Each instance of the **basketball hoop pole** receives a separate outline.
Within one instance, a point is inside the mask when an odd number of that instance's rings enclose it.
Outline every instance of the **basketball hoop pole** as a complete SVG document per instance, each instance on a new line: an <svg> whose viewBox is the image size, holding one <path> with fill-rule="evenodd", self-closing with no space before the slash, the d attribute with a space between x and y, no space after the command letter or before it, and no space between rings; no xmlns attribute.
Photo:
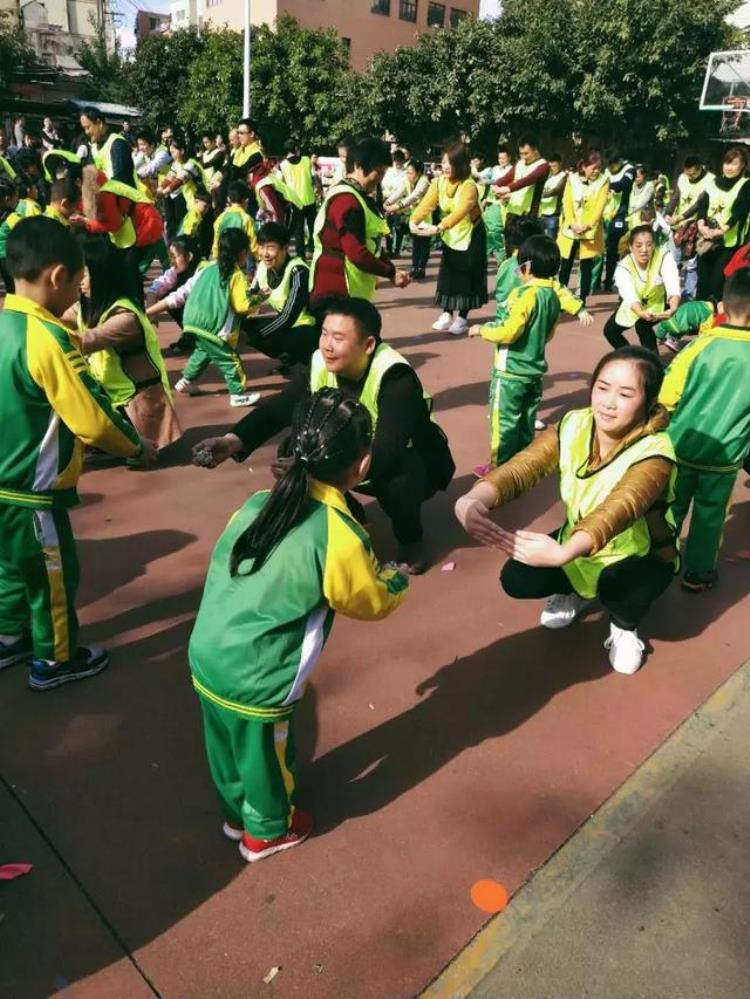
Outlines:
<svg viewBox="0 0 750 999"><path fill-rule="evenodd" d="M243 55L243 117L250 117L250 85L251 63L251 0L245 0L244 48Z"/></svg>

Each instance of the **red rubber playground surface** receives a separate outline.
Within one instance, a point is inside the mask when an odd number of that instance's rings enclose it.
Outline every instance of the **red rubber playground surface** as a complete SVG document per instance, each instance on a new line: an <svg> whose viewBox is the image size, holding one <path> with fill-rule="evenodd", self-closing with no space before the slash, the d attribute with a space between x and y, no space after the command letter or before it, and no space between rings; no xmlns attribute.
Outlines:
<svg viewBox="0 0 750 999"><path fill-rule="evenodd" d="M251 491L269 485L270 443L243 465L230 463L212 472L179 464L148 474L119 467L87 472L81 482L82 505L73 514L84 572L79 604L87 640L108 644L113 663L101 677L42 695L27 691L22 669L9 669L0 676L3 721L0 739L0 862L32 862L33 872L1 887L0 995L97 997L190 996L397 999L415 995L433 979L489 918L470 899L474 882L493 878L513 893L665 738L747 657L750 563L735 554L749 546L750 496L741 475L726 532L720 587L699 598L673 587L641 629L652 647L646 667L632 679L611 673L602 645L607 629L600 610L561 634L538 627L539 604L511 602L497 586L501 555L473 545L453 519L452 503L471 483L470 469L486 457L486 403L490 348L482 342L432 333L431 280L400 293L388 287L379 293L387 337L407 354L434 396L437 416L451 439L459 471L451 488L426 506L425 521L434 569L414 582L406 605L388 622L368 626L340 618L299 712L300 778L311 788L317 821L316 835L299 848L249 868L223 837L204 760L198 711L184 654L211 547L227 519ZM566 318L552 344L541 415L549 421L586 400L586 376L606 346L600 332L613 300L593 299L597 324L586 331ZM189 444L224 429L234 420L223 388L209 372L203 397L176 400ZM550 530L562 519L553 480L501 513L502 524ZM253 354L247 361L253 384L265 392L279 386L269 361ZM381 512L368 505L375 546L384 560L395 552ZM163 344L174 338L174 327L163 325Z"/></svg>

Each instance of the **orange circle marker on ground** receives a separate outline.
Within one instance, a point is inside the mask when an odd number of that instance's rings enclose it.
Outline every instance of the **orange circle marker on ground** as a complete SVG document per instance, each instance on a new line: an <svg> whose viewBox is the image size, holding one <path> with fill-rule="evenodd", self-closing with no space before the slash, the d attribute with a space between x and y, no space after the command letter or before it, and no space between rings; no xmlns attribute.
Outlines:
<svg viewBox="0 0 750 999"><path fill-rule="evenodd" d="M509 897L507 889L501 883L488 879L482 879L473 884L471 890L471 901L481 910L488 913L497 913L503 910L507 904Z"/></svg>

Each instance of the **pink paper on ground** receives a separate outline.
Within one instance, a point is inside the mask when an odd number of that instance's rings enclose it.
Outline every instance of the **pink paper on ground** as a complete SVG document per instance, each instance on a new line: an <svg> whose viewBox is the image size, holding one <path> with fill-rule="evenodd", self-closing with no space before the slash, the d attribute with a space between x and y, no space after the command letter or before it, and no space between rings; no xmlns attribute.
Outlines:
<svg viewBox="0 0 750 999"><path fill-rule="evenodd" d="M31 872L33 865L28 863L11 863L9 864L0 865L0 880L11 880Z"/></svg>

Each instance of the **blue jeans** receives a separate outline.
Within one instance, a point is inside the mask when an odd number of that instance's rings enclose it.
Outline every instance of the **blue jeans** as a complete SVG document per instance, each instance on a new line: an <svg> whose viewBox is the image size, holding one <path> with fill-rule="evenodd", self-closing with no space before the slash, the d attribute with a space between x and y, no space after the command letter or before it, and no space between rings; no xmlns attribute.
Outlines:
<svg viewBox="0 0 750 999"><path fill-rule="evenodd" d="M544 227L545 235L555 240L557 239L559 224L559 215L544 215L539 217Z"/></svg>

